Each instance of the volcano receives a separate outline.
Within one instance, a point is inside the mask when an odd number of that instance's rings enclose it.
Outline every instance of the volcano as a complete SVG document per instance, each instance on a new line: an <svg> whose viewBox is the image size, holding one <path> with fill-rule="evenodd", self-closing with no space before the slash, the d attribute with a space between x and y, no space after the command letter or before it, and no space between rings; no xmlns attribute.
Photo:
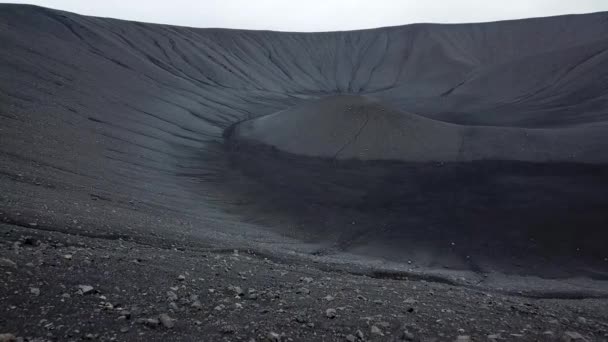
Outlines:
<svg viewBox="0 0 608 342"><path fill-rule="evenodd" d="M556 298L608 297L608 209L608 12L474 24L420 24L345 32L306 33L189 28L84 16L41 7L1 4L0 13L0 210L8 248L36 245L26 236L52 234L107 241L110 257L125 242L160 250L145 257L128 256L139 267L165 253L203 250L218 254L240 250L292 265L318 265L319 269L393 280L416 279L477 291ZM215 281L232 271L228 266L214 264L197 282ZM276 276L261 258L258 290ZM182 267L177 255L170 267L135 273L147 277ZM431 328L445 312L428 314ZM232 286L254 275L242 274L232 280ZM191 270L180 271L189 287ZM20 290L11 288L6 297L12 300ZM68 257L42 264L63 265ZM54 247L74 246L72 238ZM587 326L591 335L604 328ZM218 284L204 283L207 288L221 288ZM135 285L145 281L133 276Z"/></svg>

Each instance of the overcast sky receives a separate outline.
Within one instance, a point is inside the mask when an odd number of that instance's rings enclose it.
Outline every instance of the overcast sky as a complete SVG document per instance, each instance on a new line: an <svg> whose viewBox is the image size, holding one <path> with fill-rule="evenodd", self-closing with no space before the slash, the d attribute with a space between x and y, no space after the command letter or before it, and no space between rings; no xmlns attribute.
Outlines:
<svg viewBox="0 0 608 342"><path fill-rule="evenodd" d="M425 22L455 23L464 22L476 22L578 13L608 11L608 0L512 0L504 1L482 0L32 0L26 1L15 0L0 2L19 3L29 3L83 14L149 22L198 27L216 27L250 29L264 29L288 31L324 31L347 30Z"/></svg>

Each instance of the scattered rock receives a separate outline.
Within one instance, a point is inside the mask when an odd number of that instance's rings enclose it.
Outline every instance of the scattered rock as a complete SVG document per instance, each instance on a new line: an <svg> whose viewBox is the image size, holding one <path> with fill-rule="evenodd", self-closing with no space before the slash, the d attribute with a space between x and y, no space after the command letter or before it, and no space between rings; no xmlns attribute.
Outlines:
<svg viewBox="0 0 608 342"><path fill-rule="evenodd" d="M244 292L242 288L237 286L230 286L229 285L228 290L232 292L237 296L243 296L244 294Z"/></svg>
<svg viewBox="0 0 608 342"><path fill-rule="evenodd" d="M35 296L39 296L40 294L40 289L35 287L31 287L33 288L30 288L30 293L34 295Z"/></svg>
<svg viewBox="0 0 608 342"><path fill-rule="evenodd" d="M282 339L280 335L274 332L270 332L267 337L267 340L270 342L281 342Z"/></svg>
<svg viewBox="0 0 608 342"><path fill-rule="evenodd" d="M334 296L328 295L322 298L326 301L332 301L336 298L332 297Z"/></svg>
<svg viewBox="0 0 608 342"><path fill-rule="evenodd" d="M169 316L166 314L160 314L159 316L159 320L160 322L165 328L170 329L174 327L175 326L174 319L173 319Z"/></svg>
<svg viewBox="0 0 608 342"><path fill-rule="evenodd" d="M220 331L224 334L234 334L237 330L237 328L235 326L231 325L225 325L221 327Z"/></svg>
<svg viewBox="0 0 608 342"><path fill-rule="evenodd" d="M161 324L159 319L155 318L141 318L136 320L136 323L145 325L152 328L158 327Z"/></svg>
<svg viewBox="0 0 608 342"><path fill-rule="evenodd" d="M402 336L403 340L408 341L414 341L415 339L415 338L414 334L413 334L407 330L405 330Z"/></svg>
<svg viewBox="0 0 608 342"><path fill-rule="evenodd" d="M202 308L202 302L201 304L200 300L196 300L192 302L191 307L197 310L201 310Z"/></svg>
<svg viewBox="0 0 608 342"><path fill-rule="evenodd" d="M456 342L471 342L471 340L470 336L466 335L461 335L457 337Z"/></svg>
<svg viewBox="0 0 608 342"><path fill-rule="evenodd" d="M299 279L301 280L299 281L307 283L311 283L313 282L313 278L309 277L303 277Z"/></svg>
<svg viewBox="0 0 608 342"><path fill-rule="evenodd" d="M177 278L178 281L183 281L187 278L183 275L179 275Z"/></svg>
<svg viewBox="0 0 608 342"><path fill-rule="evenodd" d="M307 295L310 294L310 290L307 288L301 288L297 290L296 289L296 294L303 294Z"/></svg>
<svg viewBox="0 0 608 342"><path fill-rule="evenodd" d="M362 331L361 330L357 330L355 335L361 340L365 340L365 337Z"/></svg>
<svg viewBox="0 0 608 342"><path fill-rule="evenodd" d="M577 332L572 332L568 331L564 333L563 339L565 342L578 341L587 341L581 334Z"/></svg>
<svg viewBox="0 0 608 342"><path fill-rule="evenodd" d="M176 293L172 291L167 291L167 299L172 302L178 300L178 297Z"/></svg>
<svg viewBox="0 0 608 342"><path fill-rule="evenodd" d="M326 310L326 317L330 318L331 319L335 318L337 314L335 309L331 308L330 308Z"/></svg>
<svg viewBox="0 0 608 342"><path fill-rule="evenodd" d="M371 334L383 336L384 335L381 329L374 325L371 328Z"/></svg>
<svg viewBox="0 0 608 342"><path fill-rule="evenodd" d="M17 264L11 260L6 258L0 258L0 267L17 268Z"/></svg>
<svg viewBox="0 0 608 342"><path fill-rule="evenodd" d="M94 288L92 286L88 285L78 285L79 292L84 295L92 293L94 290Z"/></svg>
<svg viewBox="0 0 608 342"><path fill-rule="evenodd" d="M13 342L17 341L17 339L15 335L7 333L3 334L0 334L0 342Z"/></svg>

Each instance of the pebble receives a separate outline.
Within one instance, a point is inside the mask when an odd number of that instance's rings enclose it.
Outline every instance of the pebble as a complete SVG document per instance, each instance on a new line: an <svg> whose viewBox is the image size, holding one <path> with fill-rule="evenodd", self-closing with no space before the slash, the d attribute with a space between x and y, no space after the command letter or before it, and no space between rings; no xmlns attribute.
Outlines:
<svg viewBox="0 0 608 342"><path fill-rule="evenodd" d="M361 340L365 340L365 337L362 331L361 330L357 330L355 335Z"/></svg>
<svg viewBox="0 0 608 342"><path fill-rule="evenodd" d="M178 298L177 294L175 292L171 291L167 291L167 297L168 301L176 301Z"/></svg>
<svg viewBox="0 0 608 342"><path fill-rule="evenodd" d="M586 340L581 334L577 332L572 332L568 331L564 333L563 340L567 342L576 341L586 341Z"/></svg>
<svg viewBox="0 0 608 342"><path fill-rule="evenodd" d="M173 319L169 316L166 314L160 314L159 316L159 320L162 325L166 328L170 329L174 327L175 326L174 319Z"/></svg>
<svg viewBox="0 0 608 342"><path fill-rule="evenodd" d="M95 290L94 289L92 286L88 285L78 285L78 288L79 290L83 295L91 293Z"/></svg>
<svg viewBox="0 0 608 342"><path fill-rule="evenodd" d="M349 342L355 342L357 338L354 335L350 334L346 336L346 340Z"/></svg>
<svg viewBox="0 0 608 342"><path fill-rule="evenodd" d="M17 268L17 264L11 260L6 258L0 258L0 267L4 267Z"/></svg>
<svg viewBox="0 0 608 342"><path fill-rule="evenodd" d="M31 288L30 289L30 293L31 293L35 296L39 296L40 294L40 289L38 288L33 287Z"/></svg>
<svg viewBox="0 0 608 342"><path fill-rule="evenodd" d="M371 333L375 335L379 335L383 336L383 334L382 330L377 327L378 326L373 325L371 328Z"/></svg>
<svg viewBox="0 0 608 342"><path fill-rule="evenodd" d="M310 294L310 290L307 288L301 288L297 290L296 289L296 294L303 294L307 295Z"/></svg>
<svg viewBox="0 0 608 342"><path fill-rule="evenodd" d="M274 332L270 332L267 337L267 340L270 342L280 342L281 340L281 335L278 334Z"/></svg>
<svg viewBox="0 0 608 342"><path fill-rule="evenodd" d="M325 301L332 301L336 298L332 297L334 296L328 295L323 298Z"/></svg>
<svg viewBox="0 0 608 342"><path fill-rule="evenodd" d="M228 290L233 292L236 296L243 296L244 294L244 292L242 288L237 286L230 286L229 285Z"/></svg>
<svg viewBox="0 0 608 342"><path fill-rule="evenodd" d="M234 334L237 330L235 326L231 325L225 325L221 327L220 331L224 334Z"/></svg>
<svg viewBox="0 0 608 342"><path fill-rule="evenodd" d="M403 333L403 340L408 341L414 341L415 337L414 334L413 334L407 330L406 329Z"/></svg>
<svg viewBox="0 0 608 342"><path fill-rule="evenodd" d="M191 307L195 309L200 310L202 309L202 302L201 304L200 300L194 300L196 301L192 302Z"/></svg>
<svg viewBox="0 0 608 342"><path fill-rule="evenodd" d="M336 315L336 310L332 308L326 310L326 317L330 318L331 319L335 318L337 314Z"/></svg>
<svg viewBox="0 0 608 342"><path fill-rule="evenodd" d="M16 336L12 334L6 333L2 333L4 334L0 334L0 342L13 342L17 340Z"/></svg>
<svg viewBox="0 0 608 342"><path fill-rule="evenodd" d="M178 281L183 281L187 278L183 275L179 275L177 278Z"/></svg>
<svg viewBox="0 0 608 342"><path fill-rule="evenodd" d="M470 336L466 335L461 335L457 337L456 342L470 342L471 340Z"/></svg>
<svg viewBox="0 0 608 342"><path fill-rule="evenodd" d="M159 319L153 318L141 318L136 320L136 323L145 325L153 328L158 326L160 323Z"/></svg>
<svg viewBox="0 0 608 342"><path fill-rule="evenodd" d="M306 283L311 283L313 282L313 278L309 277L304 277L299 280Z"/></svg>

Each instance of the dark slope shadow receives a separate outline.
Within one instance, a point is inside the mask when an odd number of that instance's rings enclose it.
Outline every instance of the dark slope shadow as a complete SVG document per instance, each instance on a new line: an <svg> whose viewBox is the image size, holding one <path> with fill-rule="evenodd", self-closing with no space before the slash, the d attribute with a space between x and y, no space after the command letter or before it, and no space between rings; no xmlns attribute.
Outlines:
<svg viewBox="0 0 608 342"><path fill-rule="evenodd" d="M495 271L508 274L535 275L547 278L586 276L595 279L608 279L608 253L605 247L608 236L608 212L605 207L608 190L608 165L602 165L482 161L462 163L416 163L381 161L339 161L296 156L265 146L243 145L228 140L225 145L215 144L198 157L213 174L206 173L199 190L207 195L215 193L223 199L215 205L246 222L258 223L278 233L304 241L324 245L316 254L331 254L346 252L411 264L411 268L467 270L481 273Z"/></svg>

